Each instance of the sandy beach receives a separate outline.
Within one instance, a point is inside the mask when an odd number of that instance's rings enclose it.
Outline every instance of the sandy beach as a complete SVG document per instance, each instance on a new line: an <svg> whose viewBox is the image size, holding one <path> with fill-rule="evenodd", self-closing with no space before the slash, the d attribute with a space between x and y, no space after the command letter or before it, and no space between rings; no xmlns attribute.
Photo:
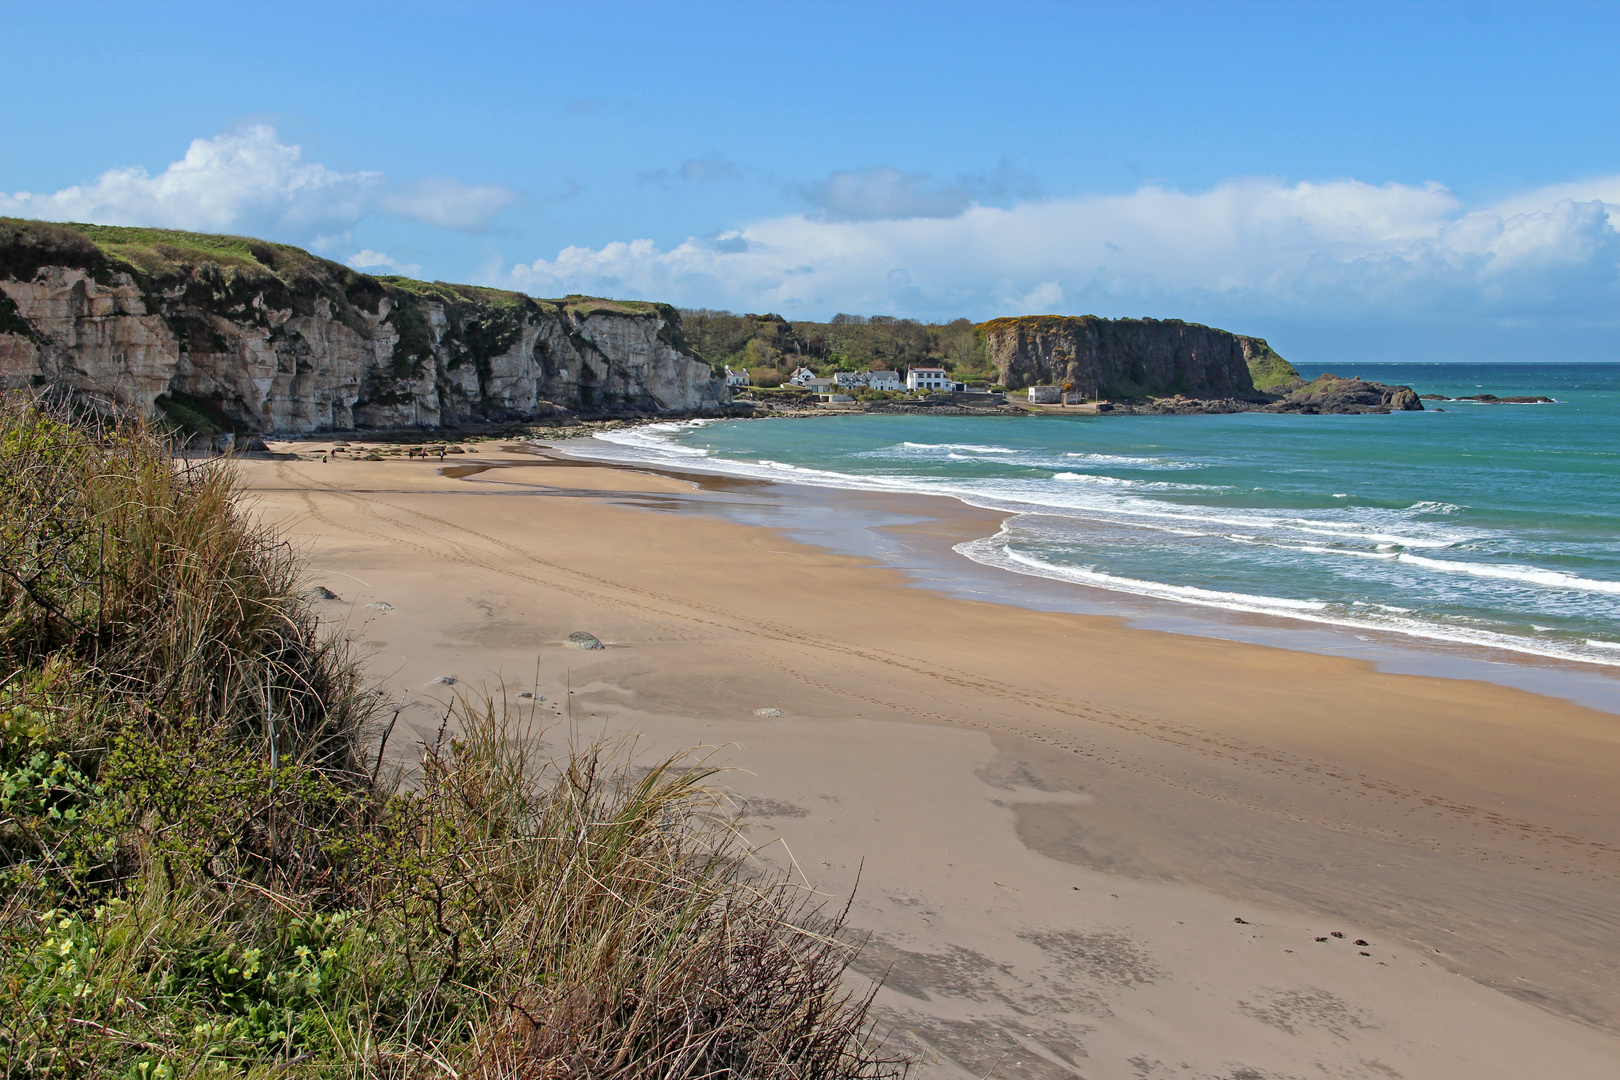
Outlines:
<svg viewBox="0 0 1620 1080"><path fill-rule="evenodd" d="M882 1033L924 1056L923 1076L1111 1080L1309 1077L1601 1078L1620 1072L1620 716L1487 683L1380 673L1363 661L1127 627L1115 618L1038 612L931 592L894 570L722 517L732 482L562 460L492 442L445 462L320 460L321 443L275 444L300 458L241 463L259 513L308 553L311 583L335 592L321 613L360 641L371 669L404 704L394 748L433 733L456 691L528 693L560 724L551 739L639 733L649 758L690 747L712 747L761 861L795 870L838 905L854 890L850 924L871 939L857 968L886 982L877 999ZM993 532L998 516L920 495L902 502L943 536ZM582 629L607 644L600 652L570 649L562 639Z"/></svg>

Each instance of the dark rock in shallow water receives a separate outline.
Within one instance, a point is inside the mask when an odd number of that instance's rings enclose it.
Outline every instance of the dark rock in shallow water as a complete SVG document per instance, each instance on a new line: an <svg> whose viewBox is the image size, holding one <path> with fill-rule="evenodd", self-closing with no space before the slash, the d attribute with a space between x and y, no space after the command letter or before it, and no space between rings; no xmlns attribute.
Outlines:
<svg viewBox="0 0 1620 1080"><path fill-rule="evenodd" d="M1490 394L1482 394L1460 397L1454 400L1469 401L1488 404L1529 404L1556 403L1553 398L1542 396L1520 396L1500 397Z"/></svg>
<svg viewBox="0 0 1620 1080"><path fill-rule="evenodd" d="M1174 396L1115 403L1114 411L1120 414L1184 415L1233 413L1258 411L1303 414L1339 414L1388 413L1394 411L1421 411L1424 407L1418 396L1411 388L1337 377L1328 373L1309 383L1297 381L1273 394L1252 393L1247 395L1217 398L1201 398Z"/></svg>
<svg viewBox="0 0 1620 1080"><path fill-rule="evenodd" d="M598 638L588 632L576 631L568 635L565 639L565 644L576 649L587 650L598 650L606 648Z"/></svg>
<svg viewBox="0 0 1620 1080"><path fill-rule="evenodd" d="M1262 411L1310 414L1340 414L1385 413L1393 411L1421 411L1424 407L1418 395L1410 387L1389 385L1357 379L1344 379L1331 374L1325 374L1310 382L1292 389L1282 400L1268 406Z"/></svg>
<svg viewBox="0 0 1620 1080"><path fill-rule="evenodd" d="M1432 400L1437 401L1448 401L1453 399L1444 395L1436 394L1419 395L1419 399L1426 401Z"/></svg>

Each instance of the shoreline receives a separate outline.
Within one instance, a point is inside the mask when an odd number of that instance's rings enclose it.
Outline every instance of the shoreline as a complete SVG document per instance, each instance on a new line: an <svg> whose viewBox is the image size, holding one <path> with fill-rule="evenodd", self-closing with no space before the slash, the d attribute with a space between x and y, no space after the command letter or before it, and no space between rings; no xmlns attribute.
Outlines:
<svg viewBox="0 0 1620 1080"><path fill-rule="evenodd" d="M1127 627L1117 618L1041 612L918 589L900 568L795 542L790 530L726 521L721 510L758 509L757 485L706 487L650 470L488 452L459 463L248 461L242 466L262 514L310 552L311 579L341 595L322 614L357 634L402 704L400 747L435 730L447 695L488 685L564 724L550 735L635 733L650 754L699 745L719 747L746 831L766 865L796 872L838 904L856 886L851 926L873 936L861 970L889 980L877 999L891 1037L936 1056L927 1076L1016 1080L1139 1078L1139 1061L1188 1063L1148 1075L1305 1075L1462 1077L1605 1077L1620 1058L1620 794L1620 727L1610 715L1490 684L1379 673L1365 662ZM608 647L583 653L560 644L574 629L594 632ZM917 525L934 544L949 541L963 522Z"/></svg>
<svg viewBox="0 0 1620 1080"><path fill-rule="evenodd" d="M831 484L797 484L790 478L743 477L696 459L690 462L652 459L615 442L593 453L578 445L548 448L570 461L592 461L665 475L708 478L784 486L835 511L858 509L872 522L864 528L849 527L847 515L799 515L788 530L796 539L836 551L860 554L909 570L919 587L1043 611L1114 616L1133 627L1269 646L1320 655L1369 660L1384 672L1487 682L1560 698L1620 715L1620 664L1411 632L1351 621L1250 611L1100 587L1041 574L1024 573L953 550L906 548L874 541L873 531L890 528L874 520L888 514L897 518L892 527L939 516L994 524L988 531L963 530L956 535L958 545L991 540L1002 523L1026 511L985 507L951 492L880 492ZM731 519L756 524L769 523L760 515L733 514ZM952 509L926 508L941 499ZM543 437L529 443L545 448Z"/></svg>

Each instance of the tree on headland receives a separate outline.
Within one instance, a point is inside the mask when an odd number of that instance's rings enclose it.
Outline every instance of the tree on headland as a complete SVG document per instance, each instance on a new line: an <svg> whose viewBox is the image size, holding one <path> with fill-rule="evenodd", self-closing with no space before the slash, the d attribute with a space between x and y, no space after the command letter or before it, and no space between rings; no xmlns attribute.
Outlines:
<svg viewBox="0 0 1620 1080"><path fill-rule="evenodd" d="M790 321L777 314L738 314L708 309L682 309L686 341L695 352L713 364L729 364L733 367L772 368L787 375L802 364L825 376L838 371L901 370L917 365L942 366L964 381L993 380L996 375L978 331L970 320L963 318L946 323L926 323L884 315L862 316L839 312L828 322Z"/></svg>

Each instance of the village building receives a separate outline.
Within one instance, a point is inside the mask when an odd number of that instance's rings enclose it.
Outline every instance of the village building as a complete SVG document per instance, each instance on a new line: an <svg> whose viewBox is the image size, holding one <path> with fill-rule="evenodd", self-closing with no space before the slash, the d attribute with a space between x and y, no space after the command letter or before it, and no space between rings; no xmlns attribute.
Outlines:
<svg viewBox="0 0 1620 1080"><path fill-rule="evenodd" d="M1060 387L1053 385L1028 387L1028 401L1033 404L1058 404L1063 403L1063 393Z"/></svg>
<svg viewBox="0 0 1620 1080"><path fill-rule="evenodd" d="M728 365L723 369L727 387L745 387L751 385L751 379L747 370L734 371Z"/></svg>
<svg viewBox="0 0 1620 1080"><path fill-rule="evenodd" d="M816 378L814 373L809 367L799 366L787 380L791 384L799 386L807 386L809 381Z"/></svg>
<svg viewBox="0 0 1620 1080"><path fill-rule="evenodd" d="M908 370L906 380L906 388L911 391L954 392L964 390L966 385L954 382L943 367L913 367Z"/></svg>
<svg viewBox="0 0 1620 1080"><path fill-rule="evenodd" d="M894 391L900 391L903 385L899 373L887 370L874 370L865 372L837 372L833 377L835 385L843 389L866 388Z"/></svg>

